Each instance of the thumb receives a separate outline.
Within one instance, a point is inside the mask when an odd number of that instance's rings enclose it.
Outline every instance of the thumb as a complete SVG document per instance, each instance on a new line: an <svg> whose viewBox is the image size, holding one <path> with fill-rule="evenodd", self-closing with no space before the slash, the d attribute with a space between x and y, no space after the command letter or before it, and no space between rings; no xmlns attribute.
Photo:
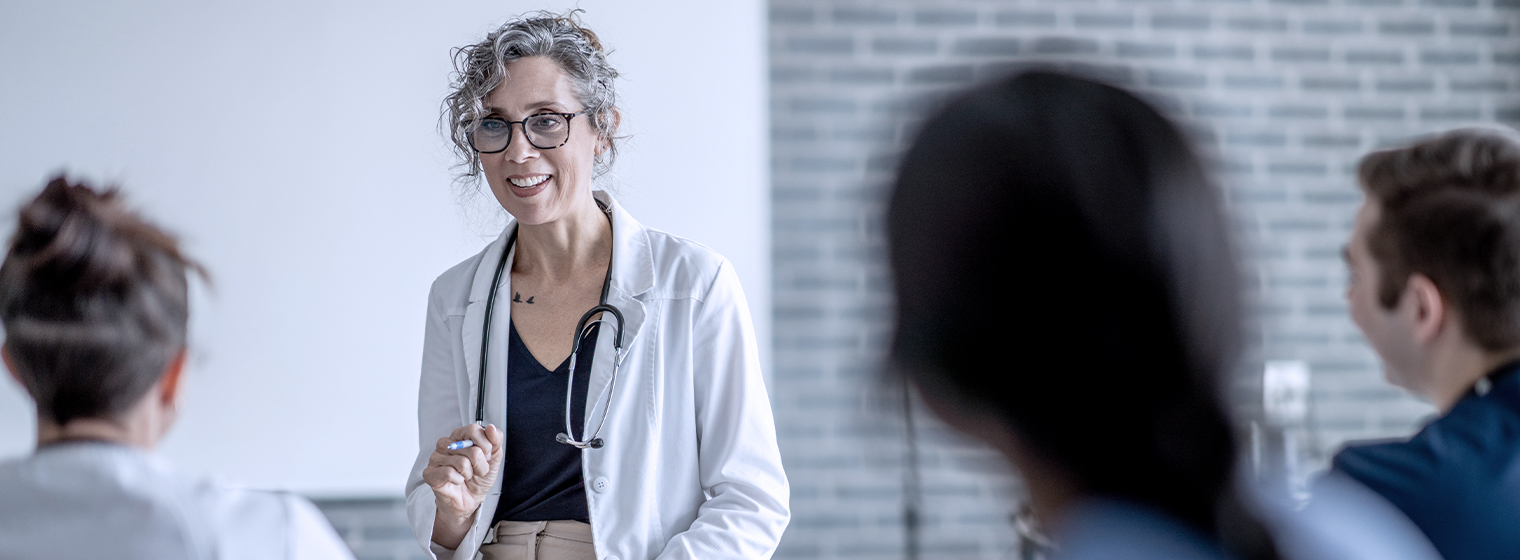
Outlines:
<svg viewBox="0 0 1520 560"><path fill-rule="evenodd" d="M486 435L493 445L493 447L497 450L499 455L503 447L504 433L500 429L493 425L488 425L486 429Z"/></svg>

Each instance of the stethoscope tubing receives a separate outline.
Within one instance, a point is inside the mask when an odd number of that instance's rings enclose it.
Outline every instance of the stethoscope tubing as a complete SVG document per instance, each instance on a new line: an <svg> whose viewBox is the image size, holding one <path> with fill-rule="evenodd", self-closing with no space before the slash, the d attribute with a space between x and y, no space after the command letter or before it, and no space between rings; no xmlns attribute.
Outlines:
<svg viewBox="0 0 1520 560"><path fill-rule="evenodd" d="M582 449L597 449L603 447L604 442L599 436L609 413L618 370L622 360L624 317L618 308L607 303L611 280L612 266L610 262L598 304L583 314L577 324L568 367L565 412L565 432L556 435L556 441ZM572 420L572 409L576 366L582 342L587 332L587 325L597 313L609 313L615 318L614 358L607 396L607 404L596 428L588 439L575 440ZM482 331L475 420L477 425L484 425L485 380L488 362L490 334L495 302L508 259L515 244L518 231L515 227L508 237L497 264L487 299ZM592 324L607 322L605 316ZM610 213L610 209L603 207L604 212Z"/></svg>
<svg viewBox="0 0 1520 560"><path fill-rule="evenodd" d="M618 326L615 347L620 349L623 319L620 310L608 304L601 304L584 313L578 324L576 341L573 347L568 366L568 370L571 381L567 383L565 406L565 418L566 432L557 435L556 440L582 449L603 447L604 441L598 436L606 422L621 360L620 350L614 358L607 394L608 402L595 429L590 437L579 441L573 439L572 408L574 392L573 378L578 358L579 346L590 328L585 325L591 317L599 312L611 312L616 319ZM607 320L603 318L595 321L599 323ZM595 403L591 403L593 412ZM583 436L585 431L583 426Z"/></svg>
<svg viewBox="0 0 1520 560"><path fill-rule="evenodd" d="M482 338L479 362L478 386L475 421L477 425L484 425L483 415L485 392L485 379L487 370L489 351L489 344L494 305L508 258L515 243L518 231L515 227L510 235L504 248L495 270L485 309L482 330Z"/></svg>

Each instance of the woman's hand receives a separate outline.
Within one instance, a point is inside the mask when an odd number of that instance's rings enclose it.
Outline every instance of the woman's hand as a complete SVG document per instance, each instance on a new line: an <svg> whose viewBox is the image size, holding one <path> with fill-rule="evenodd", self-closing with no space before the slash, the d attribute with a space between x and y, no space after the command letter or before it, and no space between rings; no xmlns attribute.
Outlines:
<svg viewBox="0 0 1520 560"><path fill-rule="evenodd" d="M456 548L469 530L469 521L499 477L503 458L503 432L492 424L484 428L474 423L456 429L447 437L439 439L435 450L422 474L423 481L433 489L437 511L432 541L451 550ZM473 446L453 451L447 448L451 443L467 439L473 441Z"/></svg>

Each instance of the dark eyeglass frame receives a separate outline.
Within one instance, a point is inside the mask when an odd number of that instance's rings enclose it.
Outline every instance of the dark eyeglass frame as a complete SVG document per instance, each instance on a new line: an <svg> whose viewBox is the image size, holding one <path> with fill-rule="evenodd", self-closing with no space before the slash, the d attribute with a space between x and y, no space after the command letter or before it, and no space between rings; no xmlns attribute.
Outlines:
<svg viewBox="0 0 1520 560"><path fill-rule="evenodd" d="M583 115L590 112L590 108L574 113L543 112L530 115L519 121L512 121L499 117L487 117L480 120L470 132L470 145L477 153L484 154L500 153L508 147L514 136L512 125L516 124L522 128L524 136L531 145L538 149L553 149L567 144L570 137L569 127L573 121L574 117ZM541 146L535 143L526 128L526 121L538 117L547 115L556 115L564 118L567 128L564 141L552 146ZM474 135L485 121L497 121L505 123L507 130L507 141L500 149L489 151L482 151L475 144Z"/></svg>

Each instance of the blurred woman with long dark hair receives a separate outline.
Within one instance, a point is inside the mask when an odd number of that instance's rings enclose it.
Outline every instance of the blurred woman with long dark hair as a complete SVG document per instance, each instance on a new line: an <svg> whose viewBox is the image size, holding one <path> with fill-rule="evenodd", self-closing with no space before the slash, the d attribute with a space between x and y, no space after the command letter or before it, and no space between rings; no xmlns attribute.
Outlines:
<svg viewBox="0 0 1520 560"><path fill-rule="evenodd" d="M1025 479L1033 509L1065 558L1275 558L1275 542L1233 488L1236 440L1219 395L1218 378L1235 359L1239 314L1236 269L1220 199L1183 134L1155 110L1124 90L1076 77L1036 70L973 90L931 118L904 159L889 209L888 228L899 315L891 359L945 421L993 445L1011 460Z"/></svg>

